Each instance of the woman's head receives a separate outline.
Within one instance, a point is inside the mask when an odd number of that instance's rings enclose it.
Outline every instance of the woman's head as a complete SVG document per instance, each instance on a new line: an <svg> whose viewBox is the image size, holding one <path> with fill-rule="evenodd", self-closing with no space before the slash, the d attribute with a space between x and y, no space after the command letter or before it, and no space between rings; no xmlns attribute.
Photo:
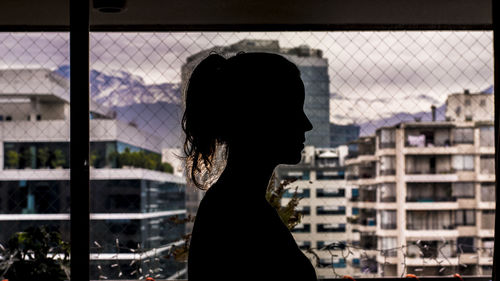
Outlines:
<svg viewBox="0 0 500 281"><path fill-rule="evenodd" d="M313 128L303 111L304 95L304 88L298 68L292 63L280 55L267 53L241 53L228 59L213 53L199 63L192 73L186 89L185 109L182 125L186 137L184 149L188 162L188 177L192 179L196 185L200 186L195 177L204 167L210 169L218 148L225 146L228 154L244 151L248 154L238 157L258 158L270 165L287 164L295 164L300 161L303 144L305 140L304 133Z"/></svg>

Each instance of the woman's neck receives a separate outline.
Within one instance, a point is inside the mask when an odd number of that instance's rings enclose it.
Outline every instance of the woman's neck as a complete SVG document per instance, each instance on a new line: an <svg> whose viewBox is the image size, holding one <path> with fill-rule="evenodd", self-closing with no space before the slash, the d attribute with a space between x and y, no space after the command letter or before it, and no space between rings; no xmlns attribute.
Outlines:
<svg viewBox="0 0 500 281"><path fill-rule="evenodd" d="M252 200L258 198L265 198L266 193L269 182L275 168L276 164L258 157L254 154L250 152L245 154L235 151L231 151L228 156L227 165L216 184L228 190L223 192L230 192L243 196L237 200L243 200L247 199Z"/></svg>

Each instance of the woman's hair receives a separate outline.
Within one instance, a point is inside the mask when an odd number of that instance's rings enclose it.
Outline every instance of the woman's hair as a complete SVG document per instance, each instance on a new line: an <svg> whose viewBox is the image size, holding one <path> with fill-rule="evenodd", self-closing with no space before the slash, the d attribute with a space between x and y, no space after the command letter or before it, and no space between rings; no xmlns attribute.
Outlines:
<svg viewBox="0 0 500 281"><path fill-rule="evenodd" d="M240 53L227 59L218 54L212 53L198 64L192 72L185 91L185 109L182 120L182 128L185 134L184 149L186 164L186 176L197 188L206 189L214 182L213 172L221 172L220 160L226 160L231 141L232 126L237 126L238 117L245 113L245 107L249 107L257 102L261 102L259 93L266 89L259 89L259 81L274 81L278 75L288 75L292 73L300 74L297 67L280 55L268 53ZM243 101L242 97L246 95L247 99Z"/></svg>

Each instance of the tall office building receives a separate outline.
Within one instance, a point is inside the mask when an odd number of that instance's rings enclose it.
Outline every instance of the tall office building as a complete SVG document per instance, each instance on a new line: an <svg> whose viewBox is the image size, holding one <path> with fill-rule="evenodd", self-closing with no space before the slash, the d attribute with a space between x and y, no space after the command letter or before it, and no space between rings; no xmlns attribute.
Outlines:
<svg viewBox="0 0 500 281"><path fill-rule="evenodd" d="M378 128L376 135L359 138L356 142L358 146L357 154L348 156L346 176L348 183L357 189L349 204L359 214L352 217L353 228L360 232L358 244L367 251L367 262L361 264L362 270L384 276L400 276L404 273L435 276L456 273L464 275L489 275L492 271L495 201L495 143L493 121L493 94L472 94L467 91L448 96L446 114L448 121L418 122L406 122L390 127Z"/></svg>
<svg viewBox="0 0 500 281"><path fill-rule="evenodd" d="M356 140L360 135L360 126L353 124L343 125L332 123L330 123L330 147L337 147L341 145L346 145L352 141Z"/></svg>
<svg viewBox="0 0 500 281"><path fill-rule="evenodd" d="M110 110L92 101L90 126L91 178L90 190L91 194L91 278L127 279L150 275L150 269L165 277L184 272L185 265L161 257L174 245L181 245L184 232L184 224L177 224L172 218L185 216L185 178L160 170L162 139L142 131L135 126L117 121ZM59 232L65 241L69 241L70 208L69 175L69 84L67 79L47 69L0 69L0 242L4 244L13 233L24 230L29 226L46 226L49 230Z"/></svg>

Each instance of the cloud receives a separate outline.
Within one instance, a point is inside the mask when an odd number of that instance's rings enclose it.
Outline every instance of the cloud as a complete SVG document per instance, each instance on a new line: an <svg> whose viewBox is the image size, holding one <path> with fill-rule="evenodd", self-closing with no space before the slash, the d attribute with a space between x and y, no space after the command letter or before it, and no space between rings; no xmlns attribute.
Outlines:
<svg viewBox="0 0 500 281"><path fill-rule="evenodd" d="M339 112L352 119L363 118L375 119L397 110L417 111L428 108L430 103L443 104L448 94L469 89L473 92L482 90L493 84L492 31L409 31L405 32L235 32L181 33L91 33L90 54L91 68L108 73L114 70L122 70L141 76L148 85L169 82L179 82L181 67L189 56L202 50L217 46L229 45L244 39L266 39L279 40L280 46L288 48L306 44L313 48L322 50L324 57L328 60L332 111ZM68 33L0 33L0 68L27 67L43 67L54 68L69 63ZM342 120L332 115L332 120Z"/></svg>

